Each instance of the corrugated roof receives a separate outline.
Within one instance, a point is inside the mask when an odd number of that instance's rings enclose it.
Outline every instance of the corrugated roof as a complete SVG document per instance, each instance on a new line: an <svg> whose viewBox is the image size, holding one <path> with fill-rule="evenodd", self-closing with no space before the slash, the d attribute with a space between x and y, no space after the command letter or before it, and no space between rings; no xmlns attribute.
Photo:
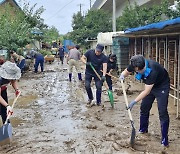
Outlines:
<svg viewBox="0 0 180 154"><path fill-rule="evenodd" d="M180 24L180 17L177 18L169 20L162 21L157 23L153 23L145 26L133 28L128 29L124 31L125 33L126 34L135 32L147 30L157 29L161 30L159 29L164 29L165 27L177 24Z"/></svg>

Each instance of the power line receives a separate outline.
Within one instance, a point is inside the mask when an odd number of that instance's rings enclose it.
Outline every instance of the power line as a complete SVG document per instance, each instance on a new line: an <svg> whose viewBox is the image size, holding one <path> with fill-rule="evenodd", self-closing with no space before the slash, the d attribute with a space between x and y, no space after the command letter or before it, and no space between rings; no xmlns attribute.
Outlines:
<svg viewBox="0 0 180 154"><path fill-rule="evenodd" d="M57 14L61 11L68 5L74 1L75 0L71 0L71 1L58 10L58 11L48 18L47 20L51 19L57 15L55 14Z"/></svg>

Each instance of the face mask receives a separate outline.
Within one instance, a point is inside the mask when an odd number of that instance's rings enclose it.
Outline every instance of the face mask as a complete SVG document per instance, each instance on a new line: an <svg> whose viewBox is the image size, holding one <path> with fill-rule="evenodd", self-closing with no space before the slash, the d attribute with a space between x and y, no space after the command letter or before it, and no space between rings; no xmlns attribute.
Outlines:
<svg viewBox="0 0 180 154"><path fill-rule="evenodd" d="M147 78L151 72L153 70L150 68L148 68L148 62L149 61L145 60L145 67L146 67L144 72L142 73L144 74L142 74L138 72L136 73L135 77L137 80L141 80L143 75L144 75L144 78Z"/></svg>

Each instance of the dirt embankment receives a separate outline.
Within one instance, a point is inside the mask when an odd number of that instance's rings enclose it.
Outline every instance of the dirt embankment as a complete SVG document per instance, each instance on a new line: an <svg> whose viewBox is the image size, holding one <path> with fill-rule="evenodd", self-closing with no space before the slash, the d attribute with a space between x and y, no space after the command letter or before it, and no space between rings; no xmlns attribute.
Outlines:
<svg viewBox="0 0 180 154"><path fill-rule="evenodd" d="M161 135L156 101L151 111L149 127L149 133L145 135L138 134L139 122L139 104L133 108L132 113L136 130L136 137L134 149L129 146L129 140L131 133L131 127L128 114L125 108L125 104L120 83L115 80L113 88L114 90L115 108L112 109L108 100L107 91L103 87L102 102L104 103L105 109L98 106L88 107L86 105L87 97L84 86L84 82L78 82L77 73L73 73L73 80L70 84L68 80L68 74L67 65L61 65L56 61L51 64L46 64L46 68L44 73L35 74L31 71L25 74L19 81L19 88L22 92L22 95L15 106L13 115L11 121L13 128L13 139L10 145L2 146L0 148L0 153L16 154L20 154L24 153L29 154L44 154L48 153L75 154L119 154L123 153L132 154L160 154L164 153L173 154L178 154L180 150L180 121L174 117L176 117L175 107L172 99L169 99L169 110L171 122L169 132L169 137L170 145L168 149L161 147L160 141ZM128 90L128 97L129 101L134 99L143 88L143 85L134 81L134 79L129 78L126 83L126 87ZM11 101L11 103L14 96L12 88L9 86L8 94ZM95 88L93 83L93 91L95 94Z"/></svg>

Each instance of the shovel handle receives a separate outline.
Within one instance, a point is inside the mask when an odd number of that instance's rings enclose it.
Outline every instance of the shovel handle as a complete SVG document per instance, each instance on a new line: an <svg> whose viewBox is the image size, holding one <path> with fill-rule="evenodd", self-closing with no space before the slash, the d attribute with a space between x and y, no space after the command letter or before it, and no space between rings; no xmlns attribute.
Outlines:
<svg viewBox="0 0 180 154"><path fill-rule="evenodd" d="M100 81L101 79L101 77L100 76L95 69L91 63L90 65L91 67L99 79ZM104 81L104 85L108 91L108 89L109 89L106 81Z"/></svg>
<svg viewBox="0 0 180 154"><path fill-rule="evenodd" d="M128 101L126 93L124 83L122 79L121 82L121 83L124 97L126 105L127 108L128 106ZM130 120L133 121L132 115L130 109L128 109L128 112Z"/></svg>
<svg viewBox="0 0 180 154"><path fill-rule="evenodd" d="M11 109L12 108L13 109L15 104L21 93L20 91L19 93L13 101ZM11 113L8 113L8 115L6 119L5 123L6 125L11 115Z"/></svg>
<svg viewBox="0 0 180 154"><path fill-rule="evenodd" d="M105 74L117 80L120 80L118 78L114 76L109 73L107 73ZM102 73L102 70L101 71Z"/></svg>

